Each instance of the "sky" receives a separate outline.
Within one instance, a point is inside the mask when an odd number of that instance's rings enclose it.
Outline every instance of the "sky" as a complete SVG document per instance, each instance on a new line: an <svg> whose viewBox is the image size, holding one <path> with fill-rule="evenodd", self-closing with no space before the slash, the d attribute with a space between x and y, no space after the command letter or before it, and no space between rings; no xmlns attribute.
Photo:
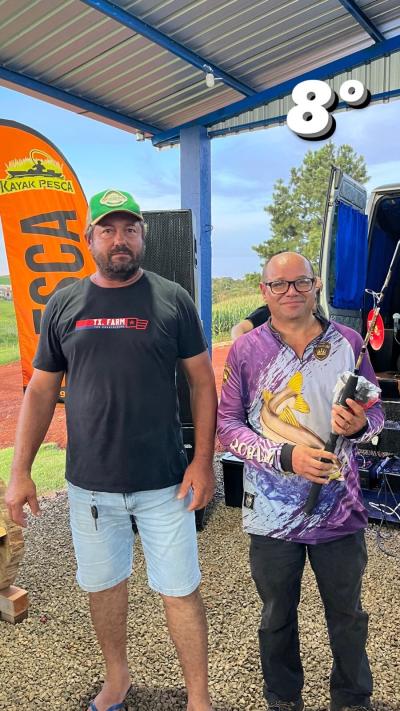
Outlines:
<svg viewBox="0 0 400 711"><path fill-rule="evenodd" d="M297 136L286 125L211 140L212 181L212 276L229 276L237 279L250 272L259 271L260 259L251 248L269 237L269 220L263 208L271 202L274 183L281 177L287 183L291 167L300 165L306 152L319 149L326 141L309 142ZM2 119L18 121L38 131L55 144L68 160L77 174L87 198L102 189L111 187L132 192L143 209L180 209L180 162L179 147L157 151L149 141L137 142L132 134L0 86L0 115ZM376 186L400 181L400 101L368 106L363 109L335 113L336 129L331 140L337 145L348 143L365 158L370 179L366 187L369 193ZM2 236L0 230L0 274L8 274L8 268Z"/></svg>

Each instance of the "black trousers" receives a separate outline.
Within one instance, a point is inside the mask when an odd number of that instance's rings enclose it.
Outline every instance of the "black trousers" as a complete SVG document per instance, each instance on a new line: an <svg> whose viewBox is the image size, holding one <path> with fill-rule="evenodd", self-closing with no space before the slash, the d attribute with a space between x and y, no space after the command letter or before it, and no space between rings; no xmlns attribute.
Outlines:
<svg viewBox="0 0 400 711"><path fill-rule="evenodd" d="M367 562L367 556L363 530L331 542L312 545L290 542L265 536L251 535L250 556L251 572L263 605L259 637L261 661L264 680L264 693L267 700L271 702L277 698L287 701L297 701L301 695L304 681L303 670L300 657L297 610L300 598L301 580L307 553L317 581L324 608L334 662L330 679L330 694L334 706L368 705L372 690L372 677L365 648L368 628L368 616L362 609L360 600L362 576Z"/></svg>

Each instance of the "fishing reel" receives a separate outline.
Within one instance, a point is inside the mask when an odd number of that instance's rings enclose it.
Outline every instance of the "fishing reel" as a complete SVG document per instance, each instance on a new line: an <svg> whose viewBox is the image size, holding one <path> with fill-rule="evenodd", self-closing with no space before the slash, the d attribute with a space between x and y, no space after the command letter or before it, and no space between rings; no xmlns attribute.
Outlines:
<svg viewBox="0 0 400 711"><path fill-rule="evenodd" d="M381 315L376 313L377 305L382 298L382 292L376 292L369 289L365 289L366 293L372 296L373 300L373 307L369 312L367 318L367 331L375 318L375 324L369 339L369 345L374 351L380 350L384 342L385 336L385 332L384 323Z"/></svg>

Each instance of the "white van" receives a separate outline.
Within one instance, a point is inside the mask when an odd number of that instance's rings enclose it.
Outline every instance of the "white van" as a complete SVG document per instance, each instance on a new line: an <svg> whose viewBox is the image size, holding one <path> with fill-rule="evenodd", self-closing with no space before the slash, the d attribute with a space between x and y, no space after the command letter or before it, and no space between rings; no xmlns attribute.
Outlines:
<svg viewBox="0 0 400 711"><path fill-rule="evenodd" d="M324 221L320 260L320 271L323 284L320 296L321 306L331 319L350 326L365 335L367 327L367 316L374 304L372 295L368 291L379 292L382 287L397 243L400 238L400 184L387 185L374 189L367 204L366 189L336 167L332 167ZM381 306L381 313L384 324L384 341L380 350L369 349L369 355L381 388L387 424L375 447L379 452L400 455L400 258L394 266L391 280Z"/></svg>

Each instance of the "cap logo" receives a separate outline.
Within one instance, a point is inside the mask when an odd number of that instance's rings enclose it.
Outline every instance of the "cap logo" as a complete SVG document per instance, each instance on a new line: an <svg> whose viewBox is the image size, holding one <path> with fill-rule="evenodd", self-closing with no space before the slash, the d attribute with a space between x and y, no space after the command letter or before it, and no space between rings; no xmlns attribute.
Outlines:
<svg viewBox="0 0 400 711"><path fill-rule="evenodd" d="M110 190L105 193L102 197L99 202L103 205L110 207L117 207L121 206L127 202L129 198L120 192L114 190Z"/></svg>

